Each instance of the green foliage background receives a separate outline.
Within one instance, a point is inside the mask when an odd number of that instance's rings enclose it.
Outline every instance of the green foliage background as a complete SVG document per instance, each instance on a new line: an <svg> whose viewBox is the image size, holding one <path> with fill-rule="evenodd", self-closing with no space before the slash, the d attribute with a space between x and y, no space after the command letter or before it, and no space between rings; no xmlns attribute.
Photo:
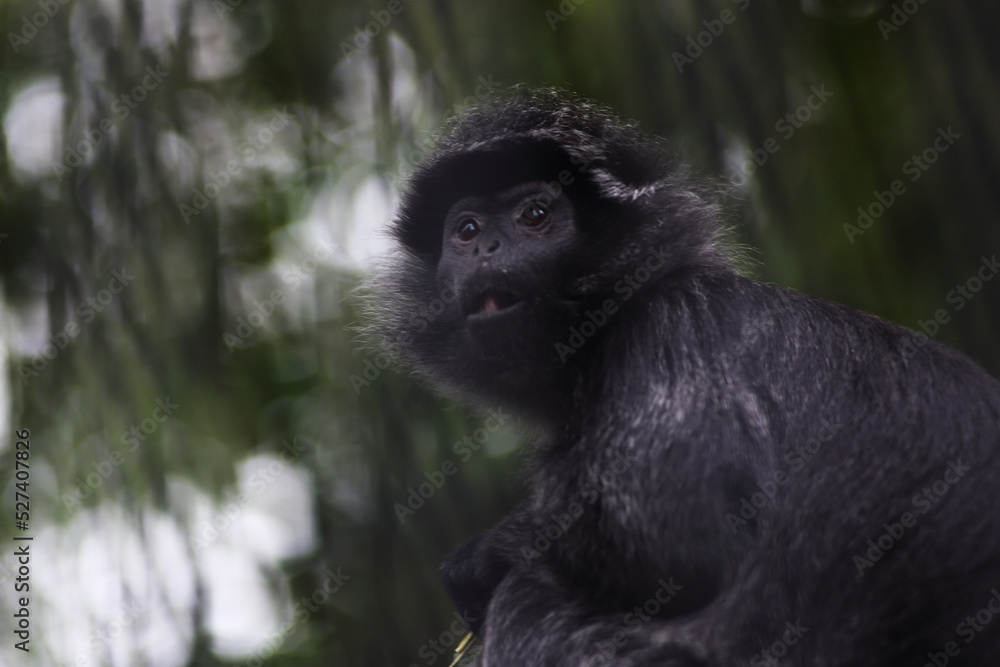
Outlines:
<svg viewBox="0 0 1000 667"><path fill-rule="evenodd" d="M244 608L267 603L281 628L295 620L294 601L317 590L337 567L350 579L267 651L266 665L447 665L427 642L445 640L453 611L437 580L436 566L450 547L496 521L525 492L518 474L523 431L511 421L465 462L453 446L483 424L483 418L446 403L404 372L388 369L357 341L355 289L366 272L401 181L441 120L496 84L553 85L599 100L669 139L700 172L741 182L729 211L739 238L754 250L755 273L763 279L851 305L916 329L943 308L950 318L935 335L1000 374L1000 281L989 282L960 308L947 296L1000 250L1000 8L983 1L775 0L511 0L507 2L314 0L34 1L0 3L0 26L6 28L0 98L5 115L0 186L0 363L6 370L0 389L0 544L12 544L14 429L30 428L34 546L33 653L0 649L3 664L68 664L81 654L93 664L255 664L245 649L225 649L212 616L217 573L228 535L207 539L205 507L224 514L247 460L272 460L291 443L302 451L287 467L308 499L307 545L254 563L271 596L239 601ZM112 555L136 541L150 556L143 587L127 571L100 584L150 608L171 589L193 591L167 624L142 615L105 651L86 643L110 618L82 582L95 569L115 574L115 562L74 544L94 538ZM196 199L252 127L255 133L278 108L295 117L200 209ZM86 496L72 494L167 397L180 406ZM14 123L13 111L39 83L62 102L51 124ZM396 506L450 460L458 471L401 523ZM903 165L931 146L942 127L961 136L913 183ZM136 277L90 322L78 311L123 268ZM862 234L844 231L898 178L907 188ZM123 119L113 102L139 85L149 66L168 72ZM775 126L820 88L833 94L790 135ZM107 117L115 123L73 168L54 168ZM6 618L14 604L9 547L0 554L0 610ZM238 326L277 289L285 300L244 337ZM181 548L163 566L150 525L179 536ZM72 322L81 330L49 359L43 344ZM747 179L741 167L771 137L778 147ZM264 546L290 540L280 529L250 534ZM263 642L275 627L240 629ZM36 148L45 159L29 169L23 157Z"/></svg>

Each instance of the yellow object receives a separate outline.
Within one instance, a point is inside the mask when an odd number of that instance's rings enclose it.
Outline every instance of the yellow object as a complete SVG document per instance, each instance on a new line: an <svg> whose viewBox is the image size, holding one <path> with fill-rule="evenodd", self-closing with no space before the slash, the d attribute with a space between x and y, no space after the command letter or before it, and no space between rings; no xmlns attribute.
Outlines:
<svg viewBox="0 0 1000 667"><path fill-rule="evenodd" d="M463 638L457 646L455 650L455 657L453 661L448 667L454 667L459 663L474 641L475 637L472 632L468 632Z"/></svg>

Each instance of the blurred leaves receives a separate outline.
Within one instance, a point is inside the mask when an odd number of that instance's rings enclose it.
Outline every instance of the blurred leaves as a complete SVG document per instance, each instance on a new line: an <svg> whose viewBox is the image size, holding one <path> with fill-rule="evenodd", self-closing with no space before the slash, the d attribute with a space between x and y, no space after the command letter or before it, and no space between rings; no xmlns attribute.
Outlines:
<svg viewBox="0 0 1000 667"><path fill-rule="evenodd" d="M429 135L442 119L494 91L490 84L556 85L602 101L669 139L701 172L738 182L732 223L757 253L760 277L855 306L915 328L943 307L953 316L937 336L1000 373L1000 285L987 283L958 309L946 297L1000 247L1000 85L996 3L728 0L635 2L521 0L497 5L441 0L347 2L236 0L37 0L0 3L0 23L9 29L0 80L5 151L0 177L0 334L7 372L0 386L0 481L12 484L8 439L15 428L32 429L32 519L40 545L62 558L38 573L37 664L69 663L80 655L108 664L264 664L430 664L453 611L437 581L437 566L447 549L493 523L523 495L516 425L507 425L466 461L459 444L482 420L436 398L414 378L383 365L356 341L355 289L386 241L380 235L403 177L429 148ZM132 599L147 609L130 631L104 644L87 641L115 620L107 610ZM913 181L905 165L932 145L942 127L961 136ZM897 179L906 187L858 236L846 231ZM296 604L315 595L338 567L351 578L314 610ZM458 467L438 488L433 482L446 460ZM162 423L155 410L166 399L179 405ZM136 276L115 292L114 271ZM398 519L414 492L419 509ZM811 96L820 87L831 94L818 107Z"/></svg>

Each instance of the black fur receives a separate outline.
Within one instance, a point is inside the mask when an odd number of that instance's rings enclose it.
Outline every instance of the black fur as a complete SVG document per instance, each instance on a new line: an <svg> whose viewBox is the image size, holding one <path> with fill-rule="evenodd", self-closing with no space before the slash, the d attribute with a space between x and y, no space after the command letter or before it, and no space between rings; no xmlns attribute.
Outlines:
<svg viewBox="0 0 1000 667"><path fill-rule="evenodd" d="M470 111L444 130L435 153L415 172L393 228L401 253L379 279L379 319L390 344L404 360L459 397L509 405L541 424L548 437L535 456L533 496L495 529L452 552L444 566L444 584L460 608L469 610L484 645L481 662L488 665L762 665L767 664L879 666L938 664L1000 665L1000 614L979 632L960 625L990 604L1000 613L1000 547L1000 384L965 356L900 327L861 312L745 278L732 269L715 200L662 158L662 148L599 107L548 91L520 92ZM545 268L509 253L500 269L469 260L468 275L506 276L527 302L519 315L471 333L462 304L473 278L463 274L439 277L444 219L452 204L471 193L486 201L497 192L527 181L555 182L568 170L572 181L564 190L575 208L576 238Z"/></svg>

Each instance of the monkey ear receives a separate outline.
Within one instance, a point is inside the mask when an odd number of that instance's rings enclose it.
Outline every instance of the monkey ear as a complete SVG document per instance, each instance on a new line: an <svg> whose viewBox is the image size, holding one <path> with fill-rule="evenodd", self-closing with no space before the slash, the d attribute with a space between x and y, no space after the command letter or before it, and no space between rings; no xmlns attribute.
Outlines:
<svg viewBox="0 0 1000 667"><path fill-rule="evenodd" d="M662 159L639 150L634 146L619 147L615 146L608 146L600 161L589 169L587 173L588 179L598 187L601 198L622 203L633 203L653 194L665 177L666 168Z"/></svg>
<svg viewBox="0 0 1000 667"><path fill-rule="evenodd" d="M662 157L667 154L665 147L658 150L653 150L647 146L629 146L613 145L608 148L608 170L618 184L617 188L611 186L615 193L633 200L650 191L651 187L663 181L670 170L669 162Z"/></svg>

